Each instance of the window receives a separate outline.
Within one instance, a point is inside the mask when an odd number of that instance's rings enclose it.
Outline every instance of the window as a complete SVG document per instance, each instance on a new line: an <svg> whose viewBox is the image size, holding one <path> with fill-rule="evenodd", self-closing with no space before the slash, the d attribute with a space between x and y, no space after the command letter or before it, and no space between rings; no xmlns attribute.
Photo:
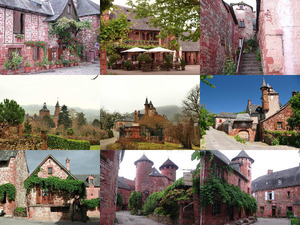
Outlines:
<svg viewBox="0 0 300 225"><path fill-rule="evenodd" d="M243 5L239 5L239 10L244 10L244 6Z"/></svg>
<svg viewBox="0 0 300 225"><path fill-rule="evenodd" d="M287 197L290 198L290 191L287 192Z"/></svg>
<svg viewBox="0 0 300 225"><path fill-rule="evenodd" d="M52 175L52 167L48 167L48 174Z"/></svg>
<svg viewBox="0 0 300 225"><path fill-rule="evenodd" d="M89 183L90 185L94 185L94 179L89 179Z"/></svg>
<svg viewBox="0 0 300 225"><path fill-rule="evenodd" d="M274 191L270 191L272 192L265 192L265 200L274 200Z"/></svg>
<svg viewBox="0 0 300 225"><path fill-rule="evenodd" d="M39 58L39 54L40 56L39 51L40 53L40 48L38 47L33 47L33 60L38 60Z"/></svg>
<svg viewBox="0 0 300 225"><path fill-rule="evenodd" d="M71 4L68 4L68 9L67 10L68 14L71 14Z"/></svg>
<svg viewBox="0 0 300 225"><path fill-rule="evenodd" d="M212 207L212 214L220 214L221 210L220 207L221 209L220 204L220 202L215 202L214 206L213 204Z"/></svg>
<svg viewBox="0 0 300 225"><path fill-rule="evenodd" d="M277 129L282 129L283 128L282 123L283 122L277 122Z"/></svg>
<svg viewBox="0 0 300 225"><path fill-rule="evenodd" d="M278 185L281 185L282 183L282 178L279 178L278 181Z"/></svg>
<svg viewBox="0 0 300 225"><path fill-rule="evenodd" d="M239 48L242 48L243 42L243 38L239 38Z"/></svg>
<svg viewBox="0 0 300 225"><path fill-rule="evenodd" d="M14 11L13 16L13 33L16 34L24 34L25 28L25 14L17 11Z"/></svg>
<svg viewBox="0 0 300 225"><path fill-rule="evenodd" d="M239 21L239 23L238 27L241 28L245 28L245 26L244 21Z"/></svg>
<svg viewBox="0 0 300 225"><path fill-rule="evenodd" d="M292 212L293 210L294 209L290 206L287 206L286 210L288 213L288 211Z"/></svg>
<svg viewBox="0 0 300 225"><path fill-rule="evenodd" d="M240 188L241 184L241 179L239 179L238 181L238 185Z"/></svg>

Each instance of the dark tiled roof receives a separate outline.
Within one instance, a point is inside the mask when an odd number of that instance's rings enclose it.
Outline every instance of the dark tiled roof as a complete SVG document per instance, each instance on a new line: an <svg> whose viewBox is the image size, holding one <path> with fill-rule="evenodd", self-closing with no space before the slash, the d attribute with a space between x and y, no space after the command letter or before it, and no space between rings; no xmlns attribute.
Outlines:
<svg viewBox="0 0 300 225"><path fill-rule="evenodd" d="M263 87L267 87L264 77L262 82L261 89Z"/></svg>
<svg viewBox="0 0 300 225"><path fill-rule="evenodd" d="M53 12L51 6L49 2L40 1L26 0L0 0L0 6L2 6L19 10L23 11L27 11L46 15L51 16L53 15ZM34 3L37 2L41 3L41 7L36 7L38 6Z"/></svg>
<svg viewBox="0 0 300 225"><path fill-rule="evenodd" d="M161 175L160 172L154 167L153 166L151 174L149 176L163 177L162 173Z"/></svg>
<svg viewBox="0 0 300 225"><path fill-rule="evenodd" d="M17 153L18 155L18 150L0 150L0 161L8 161L11 159L9 158L16 157Z"/></svg>
<svg viewBox="0 0 300 225"><path fill-rule="evenodd" d="M176 168L177 171L178 167L174 162L173 162L169 159L168 159L159 167L160 171L164 166L171 166Z"/></svg>
<svg viewBox="0 0 300 225"><path fill-rule="evenodd" d="M215 117L227 118L231 118L235 119L237 116L237 115L231 112L221 112Z"/></svg>
<svg viewBox="0 0 300 225"><path fill-rule="evenodd" d="M248 122L254 121L249 117L251 116L247 113L243 113L245 114L237 114L237 116L235 120L236 121L250 121Z"/></svg>
<svg viewBox="0 0 300 225"><path fill-rule="evenodd" d="M124 15L128 15L127 19L132 23L132 26L128 28L135 30L147 30L158 31L161 29L152 27L151 28L149 18L140 19L136 19L134 18L136 14L131 12L130 13L131 8L117 5L117 8L118 6L119 10L113 10L116 12L110 14L110 18L115 18L117 17L119 13L123 13Z"/></svg>
<svg viewBox="0 0 300 225"><path fill-rule="evenodd" d="M77 175L74 175L77 179L85 182L86 187L90 186L89 185L88 179L90 175L92 175L94 178L95 185L93 186L98 187L100 187L100 174L75 174Z"/></svg>
<svg viewBox="0 0 300 225"><path fill-rule="evenodd" d="M68 2L68 0L50 0L52 8L53 8L54 14L54 15L46 19L45 21L54 21L58 19L62 13L66 6Z"/></svg>
<svg viewBox="0 0 300 225"><path fill-rule="evenodd" d="M130 186L127 184L124 178L125 177L118 177L118 188L123 188L124 189L131 190Z"/></svg>
<svg viewBox="0 0 300 225"><path fill-rule="evenodd" d="M190 51L199 52L200 50L200 41L196 42L188 41L184 41L180 39L179 41L181 48L182 46L182 51ZM187 36L190 34L186 32L187 33L182 34L186 36Z"/></svg>
<svg viewBox="0 0 300 225"><path fill-rule="evenodd" d="M240 158L246 158L250 160L252 164L253 162L254 164L254 161L243 149L236 157L231 160L233 161Z"/></svg>
<svg viewBox="0 0 300 225"><path fill-rule="evenodd" d="M290 187L295 186L300 186L300 166L288 169L276 172L262 176L256 179L252 182L252 191L254 192L264 190L270 190L274 189ZM278 184L278 179L281 179L282 183L283 184Z"/></svg>
<svg viewBox="0 0 300 225"><path fill-rule="evenodd" d="M99 5L94 2L90 0L77 0L77 8L78 16L80 17L85 16L96 15L100 15L100 3L99 1Z"/></svg>
<svg viewBox="0 0 300 225"><path fill-rule="evenodd" d="M248 106L248 109L250 114L257 113L262 113L262 106L260 105L252 105Z"/></svg>
<svg viewBox="0 0 300 225"><path fill-rule="evenodd" d="M151 163L153 166L154 163L145 156L145 154L143 154L143 156L138 160L134 162L134 165L137 165L137 163L143 161L147 161Z"/></svg>

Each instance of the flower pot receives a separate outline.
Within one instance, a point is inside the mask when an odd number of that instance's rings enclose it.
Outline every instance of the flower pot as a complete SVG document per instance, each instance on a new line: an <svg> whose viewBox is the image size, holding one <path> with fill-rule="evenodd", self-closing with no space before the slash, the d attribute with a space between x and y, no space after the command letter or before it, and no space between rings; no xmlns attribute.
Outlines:
<svg viewBox="0 0 300 225"><path fill-rule="evenodd" d="M70 67L73 67L74 65L74 63L70 63Z"/></svg>
<svg viewBox="0 0 300 225"><path fill-rule="evenodd" d="M64 67L62 63L60 66L60 68L63 68Z"/></svg>
<svg viewBox="0 0 300 225"><path fill-rule="evenodd" d="M51 65L46 65L45 68L47 70L49 70L50 66Z"/></svg>
<svg viewBox="0 0 300 225"><path fill-rule="evenodd" d="M40 71L40 67L35 67L35 69L37 72Z"/></svg>
<svg viewBox="0 0 300 225"><path fill-rule="evenodd" d="M31 69L30 67L25 67L25 73L29 73Z"/></svg>
<svg viewBox="0 0 300 225"><path fill-rule="evenodd" d="M19 74L19 69L17 69L12 71L14 71L14 74Z"/></svg>
<svg viewBox="0 0 300 225"><path fill-rule="evenodd" d="M7 75L8 70L4 69L2 71L2 75Z"/></svg>

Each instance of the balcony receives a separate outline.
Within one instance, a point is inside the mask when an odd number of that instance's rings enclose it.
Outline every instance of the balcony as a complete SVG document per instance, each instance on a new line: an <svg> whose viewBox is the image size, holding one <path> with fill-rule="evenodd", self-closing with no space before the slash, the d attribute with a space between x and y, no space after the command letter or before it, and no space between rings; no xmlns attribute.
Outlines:
<svg viewBox="0 0 300 225"><path fill-rule="evenodd" d="M157 46L159 45L159 41L157 40L126 40L122 42L125 44L134 46L135 45L153 45Z"/></svg>

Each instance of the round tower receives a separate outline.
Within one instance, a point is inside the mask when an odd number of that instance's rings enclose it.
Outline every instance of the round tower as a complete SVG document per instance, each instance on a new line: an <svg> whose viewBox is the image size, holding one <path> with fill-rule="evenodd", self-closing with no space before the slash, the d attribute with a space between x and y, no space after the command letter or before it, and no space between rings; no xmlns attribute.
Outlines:
<svg viewBox="0 0 300 225"><path fill-rule="evenodd" d="M143 156L138 160L133 163L136 165L136 170L135 187L135 191L139 191L142 193L147 190L147 188L149 181L149 174L153 173L152 172L152 167L154 163L145 156L145 154L143 154Z"/></svg>
<svg viewBox="0 0 300 225"><path fill-rule="evenodd" d="M50 116L50 112L47 108L46 102L45 102L42 109L39 111L39 116L42 118L47 115L48 116Z"/></svg>
<svg viewBox="0 0 300 225"><path fill-rule="evenodd" d="M265 111L265 113L269 111L269 105L268 90L268 86L267 86L264 78L263 77L263 82L261 87L260 89L262 92L262 107L264 113Z"/></svg>
<svg viewBox="0 0 300 225"><path fill-rule="evenodd" d="M232 162L240 162L239 168L239 172L247 178L246 187L240 186L241 190L242 190L250 194L251 194L251 190L252 174L252 165L254 162L254 161L243 149L237 156L232 159Z"/></svg>
<svg viewBox="0 0 300 225"><path fill-rule="evenodd" d="M55 109L54 116L57 117L59 116L60 110L60 106L58 100L55 106Z"/></svg>
<svg viewBox="0 0 300 225"><path fill-rule="evenodd" d="M161 174L167 177L173 181L177 180L176 179L176 171L178 168L178 166L169 159L167 159L159 168L159 169L161 172Z"/></svg>

